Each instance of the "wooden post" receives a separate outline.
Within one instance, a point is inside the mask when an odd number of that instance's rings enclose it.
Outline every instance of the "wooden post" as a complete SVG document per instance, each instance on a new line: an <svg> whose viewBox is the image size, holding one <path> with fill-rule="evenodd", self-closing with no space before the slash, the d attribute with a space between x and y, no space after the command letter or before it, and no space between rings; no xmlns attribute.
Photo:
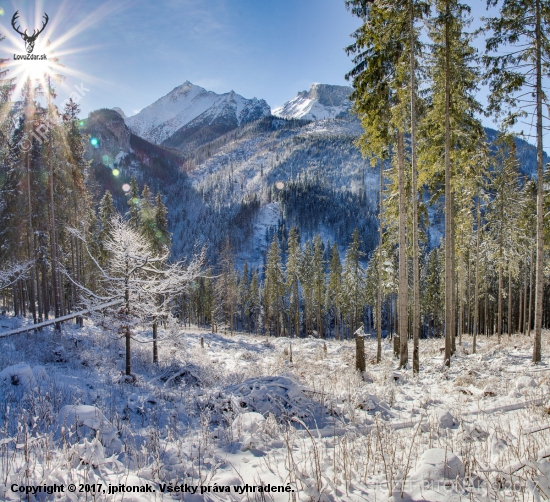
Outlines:
<svg viewBox="0 0 550 502"><path fill-rule="evenodd" d="M356 369L362 372L366 371L365 360L364 339L364 335L355 334L356 342Z"/></svg>

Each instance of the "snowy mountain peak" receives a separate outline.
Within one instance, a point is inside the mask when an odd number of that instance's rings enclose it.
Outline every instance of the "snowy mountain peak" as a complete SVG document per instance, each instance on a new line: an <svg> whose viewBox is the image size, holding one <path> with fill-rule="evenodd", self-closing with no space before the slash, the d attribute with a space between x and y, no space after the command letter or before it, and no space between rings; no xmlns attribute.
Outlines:
<svg viewBox="0 0 550 502"><path fill-rule="evenodd" d="M352 90L351 87L316 83L311 85L309 91L300 91L297 96L280 107L276 108L272 111L273 115L285 118L297 118L309 120L318 120L334 118L345 115L349 111L351 104L348 98Z"/></svg>
<svg viewBox="0 0 550 502"><path fill-rule="evenodd" d="M196 128L202 121L206 125L210 124L222 114L224 120L229 121L238 125L270 114L270 108L264 100L252 99L247 99L231 91L221 95L186 81L185 82L135 115L126 119L127 124L133 133L151 142L161 144L190 123Z"/></svg>

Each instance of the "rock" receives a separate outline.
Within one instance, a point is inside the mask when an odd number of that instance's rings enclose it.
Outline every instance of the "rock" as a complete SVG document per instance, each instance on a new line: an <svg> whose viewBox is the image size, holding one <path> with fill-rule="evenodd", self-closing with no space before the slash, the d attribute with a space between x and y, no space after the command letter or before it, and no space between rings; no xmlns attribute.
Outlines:
<svg viewBox="0 0 550 502"><path fill-rule="evenodd" d="M519 390L529 388L533 388L537 387L537 383L536 382L532 377L525 375L521 377L516 381L516 389Z"/></svg>
<svg viewBox="0 0 550 502"><path fill-rule="evenodd" d="M0 379L7 383L10 383L15 386L21 386L27 390L36 386L36 380L33 372L30 366L26 364L18 364L9 366L0 372Z"/></svg>
<svg viewBox="0 0 550 502"><path fill-rule="evenodd" d="M495 387L491 384L489 384L485 386L483 390L483 396L488 397L495 397L497 394Z"/></svg>
<svg viewBox="0 0 550 502"><path fill-rule="evenodd" d="M104 446L110 446L113 441L118 438L117 430L105 417L98 407L87 405L66 405L60 411L58 415L58 428L76 428L80 435L86 435L95 436L97 432L99 439Z"/></svg>
<svg viewBox="0 0 550 502"><path fill-rule="evenodd" d="M371 377L367 372L363 372L362 377L363 381L366 383L373 383L373 379Z"/></svg>
<svg viewBox="0 0 550 502"><path fill-rule="evenodd" d="M458 422L448 410L440 410L438 414L439 426L442 428L451 428L455 426Z"/></svg>
<svg viewBox="0 0 550 502"><path fill-rule="evenodd" d="M65 349L62 345L57 345L53 350L53 358L55 362L66 362L67 360Z"/></svg>
<svg viewBox="0 0 550 502"><path fill-rule="evenodd" d="M441 448L434 448L428 450L423 453L419 460L416 468L412 475L413 479L432 480L455 479L464 477L464 467L461 459L452 452Z"/></svg>

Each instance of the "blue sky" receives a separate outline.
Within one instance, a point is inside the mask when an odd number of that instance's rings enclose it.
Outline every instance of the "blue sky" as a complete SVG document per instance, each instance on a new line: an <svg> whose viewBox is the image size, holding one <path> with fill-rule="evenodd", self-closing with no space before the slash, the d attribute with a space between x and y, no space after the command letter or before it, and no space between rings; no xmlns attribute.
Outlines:
<svg viewBox="0 0 550 502"><path fill-rule="evenodd" d="M60 42L57 51L67 79L58 96L63 100L71 87L83 83L88 91L80 103L84 115L97 108L119 106L130 116L187 80L219 93L233 90L247 98L256 97L265 99L273 108L280 105L314 82L346 85L344 75L352 66L343 48L351 42L350 35L360 24L346 9L343 0L203 0L65 1L57 0L0 2L4 14L0 18L0 32L17 37L9 24L16 9L21 10L21 28L39 26L39 18L45 10L50 17L50 24L44 33L54 42ZM483 14L485 1L471 0L475 14ZM5 41L0 47L0 57L10 56Z"/></svg>

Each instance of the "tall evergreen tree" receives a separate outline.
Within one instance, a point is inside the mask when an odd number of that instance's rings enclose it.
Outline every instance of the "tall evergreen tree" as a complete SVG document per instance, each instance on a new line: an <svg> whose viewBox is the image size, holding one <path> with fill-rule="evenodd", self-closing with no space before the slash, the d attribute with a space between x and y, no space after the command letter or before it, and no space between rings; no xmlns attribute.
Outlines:
<svg viewBox="0 0 550 502"><path fill-rule="evenodd" d="M431 41L428 70L431 83L429 105L422 127L422 144L420 174L421 181L428 182L434 191L439 190L434 182L440 182L444 185L445 210L445 364L449 366L454 345L456 324L454 199L457 192L457 182L472 175L472 158L483 136L483 129L474 114L481 109L474 96L478 79L475 68L475 51L470 44L470 37L463 31L470 8L457 0L433 0L435 15L429 20L429 34Z"/></svg>
<svg viewBox="0 0 550 502"><path fill-rule="evenodd" d="M330 256L328 282L327 284L326 293L327 297L326 302L327 307L331 309L333 313L335 334L336 338L340 339L341 333L340 319L341 313L342 279L342 267L337 243L335 242L332 247Z"/></svg>
<svg viewBox="0 0 550 502"><path fill-rule="evenodd" d="M298 231L296 227L292 227L289 234L288 245L288 250L286 266L286 283L285 281L286 290L289 300L289 336L293 331L295 336L299 336L300 332L300 306L299 283L300 266L301 252L299 240Z"/></svg>
<svg viewBox="0 0 550 502"><path fill-rule="evenodd" d="M543 82L550 53L549 37L550 33L550 4L545 0L487 0L487 6L499 6L499 15L488 19L486 27L491 33L486 42L487 53L484 59L487 71L485 76L490 85L489 110L502 118L504 127L517 123L521 118L534 119L536 126L537 166L536 273L535 284L535 334L532 359L535 364L541 361L541 348L544 278L543 274L544 260L543 235L544 210L543 203L544 164L543 159L543 105L549 105Z"/></svg>
<svg viewBox="0 0 550 502"><path fill-rule="evenodd" d="M268 253L265 275L264 298L265 316L266 328L276 336L280 336L283 328L281 321L283 316L284 288L284 275L281 257L281 252L277 236L275 235L271 243Z"/></svg>

